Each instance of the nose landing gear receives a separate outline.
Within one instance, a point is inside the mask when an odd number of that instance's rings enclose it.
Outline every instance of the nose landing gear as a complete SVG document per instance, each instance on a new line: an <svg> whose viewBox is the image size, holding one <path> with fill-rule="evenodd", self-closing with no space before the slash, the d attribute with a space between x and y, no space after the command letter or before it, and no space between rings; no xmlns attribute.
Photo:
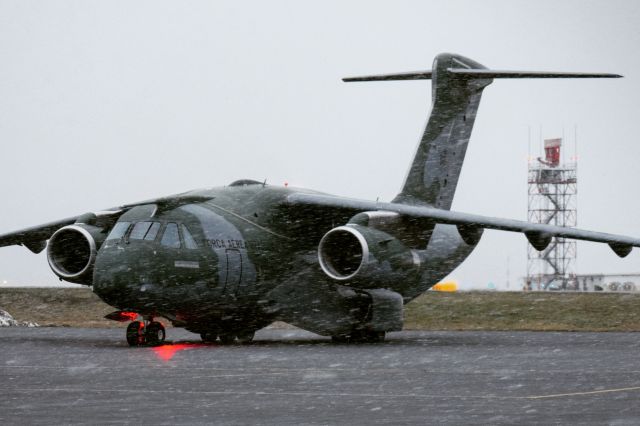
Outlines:
<svg viewBox="0 0 640 426"><path fill-rule="evenodd" d="M160 322L154 321L151 316L143 321L134 321L129 324L126 331L126 340L130 346L154 346L162 344L165 341L166 333L164 326Z"/></svg>

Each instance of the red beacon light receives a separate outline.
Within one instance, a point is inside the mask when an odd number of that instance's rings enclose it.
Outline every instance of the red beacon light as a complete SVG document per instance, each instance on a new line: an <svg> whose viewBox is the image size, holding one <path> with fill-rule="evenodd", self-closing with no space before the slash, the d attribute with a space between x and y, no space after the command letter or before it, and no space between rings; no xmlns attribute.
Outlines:
<svg viewBox="0 0 640 426"><path fill-rule="evenodd" d="M552 167L557 167L560 162L560 151L562 140L563 139L557 138L553 139L547 139L544 141L545 159L546 164Z"/></svg>

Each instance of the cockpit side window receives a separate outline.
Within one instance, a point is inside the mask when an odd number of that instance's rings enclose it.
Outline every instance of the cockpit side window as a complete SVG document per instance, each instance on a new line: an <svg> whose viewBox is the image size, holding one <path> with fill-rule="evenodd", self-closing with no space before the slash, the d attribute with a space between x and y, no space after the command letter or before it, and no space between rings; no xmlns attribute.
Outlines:
<svg viewBox="0 0 640 426"><path fill-rule="evenodd" d="M181 224L181 228L186 249L195 249L199 248L197 243L188 229L184 224Z"/></svg>
<svg viewBox="0 0 640 426"><path fill-rule="evenodd" d="M130 239L135 240L140 240L144 238L152 223L150 222L139 222L134 225L134 226L129 236Z"/></svg>
<svg viewBox="0 0 640 426"><path fill-rule="evenodd" d="M176 223L168 223L165 228L164 233L161 240L161 245L172 248L180 248L181 246L179 235L178 227Z"/></svg>
<svg viewBox="0 0 640 426"><path fill-rule="evenodd" d="M160 222L155 222L145 221L143 222L139 222L135 224L129 236L130 239L135 240L141 240L154 241L158 233L160 226Z"/></svg>
<svg viewBox="0 0 640 426"><path fill-rule="evenodd" d="M106 240L116 240L122 238L126 233L130 226L130 222L120 222L116 223Z"/></svg>
<svg viewBox="0 0 640 426"><path fill-rule="evenodd" d="M151 241L155 240L157 235L160 228L160 223L158 222L153 222L151 226L147 232L144 238L144 240Z"/></svg>

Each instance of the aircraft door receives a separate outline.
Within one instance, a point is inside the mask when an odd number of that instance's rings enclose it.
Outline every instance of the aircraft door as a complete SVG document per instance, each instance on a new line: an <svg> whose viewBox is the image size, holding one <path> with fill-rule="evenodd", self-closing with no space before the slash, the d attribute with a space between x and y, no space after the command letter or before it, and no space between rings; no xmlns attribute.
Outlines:
<svg viewBox="0 0 640 426"><path fill-rule="evenodd" d="M224 288L223 293L234 296L237 294L239 286L242 280L242 274L243 270L242 265L242 253L236 249L226 249L225 252L226 263Z"/></svg>
<svg viewBox="0 0 640 426"><path fill-rule="evenodd" d="M187 205L180 208L196 217L200 222L205 238L205 244L215 255L217 266L215 273L217 284L216 288L222 296L232 298L241 298L250 293L257 278L256 269L251 261L247 244L243 235L231 222L224 217L210 210L198 205Z"/></svg>

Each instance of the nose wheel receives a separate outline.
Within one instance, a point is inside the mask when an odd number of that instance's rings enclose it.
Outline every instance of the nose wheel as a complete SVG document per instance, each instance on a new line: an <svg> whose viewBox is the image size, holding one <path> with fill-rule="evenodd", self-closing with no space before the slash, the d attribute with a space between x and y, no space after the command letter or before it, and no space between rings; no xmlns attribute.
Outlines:
<svg viewBox="0 0 640 426"><path fill-rule="evenodd" d="M155 346L163 343L165 339L166 335L165 327L159 322L151 320L147 321L134 321L129 324L126 331L126 337L127 343L131 346Z"/></svg>

